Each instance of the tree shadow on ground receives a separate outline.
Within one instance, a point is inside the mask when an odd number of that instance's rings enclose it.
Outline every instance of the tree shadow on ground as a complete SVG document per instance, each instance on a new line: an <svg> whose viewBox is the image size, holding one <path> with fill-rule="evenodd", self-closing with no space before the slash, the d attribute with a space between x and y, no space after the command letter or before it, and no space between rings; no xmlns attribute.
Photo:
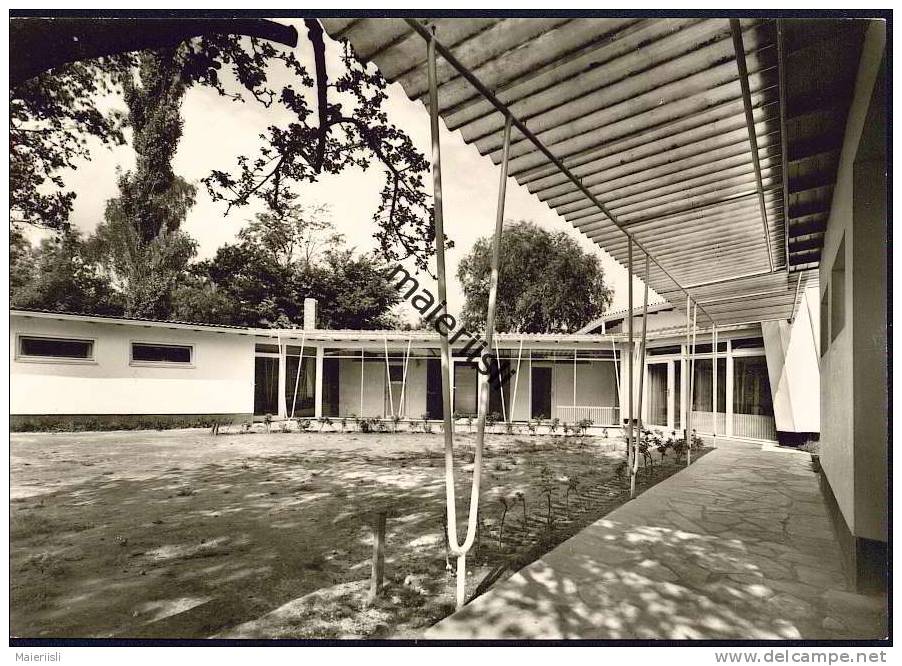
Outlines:
<svg viewBox="0 0 902 666"><path fill-rule="evenodd" d="M26 637L198 638L219 635L308 638L413 636L452 611L454 579L447 570L443 533L444 477L442 454L435 447L385 454L363 441L338 449L315 449L315 438L288 435L279 451L198 464L173 463L137 471L125 465L120 470L99 472L43 493L11 502L11 634ZM542 538L549 548L624 501L622 482L613 478L621 457L606 447L565 441L543 442L512 438L486 452L486 483L481 506L484 522L479 552L472 559L467 593L472 593L481 578L521 547ZM388 511L385 595L373 608L362 607L370 566L372 512ZM582 498L554 498L557 525L550 532L540 499L540 473L547 466L559 477L578 476L585 491ZM473 448L464 442L456 451L459 525L465 525ZM499 498L519 491L527 497L527 521L509 516L507 545L498 542ZM647 486L675 471L664 466L646 476ZM91 461L88 453L66 463ZM606 484L617 492L599 491Z"/></svg>

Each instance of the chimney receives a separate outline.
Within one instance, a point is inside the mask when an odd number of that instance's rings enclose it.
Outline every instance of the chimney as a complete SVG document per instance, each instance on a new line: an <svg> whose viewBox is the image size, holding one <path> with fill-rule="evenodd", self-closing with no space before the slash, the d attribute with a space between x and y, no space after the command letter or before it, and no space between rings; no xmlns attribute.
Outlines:
<svg viewBox="0 0 902 666"><path fill-rule="evenodd" d="M317 300L313 298L304 298L303 309L303 330L312 330L316 328L316 310Z"/></svg>

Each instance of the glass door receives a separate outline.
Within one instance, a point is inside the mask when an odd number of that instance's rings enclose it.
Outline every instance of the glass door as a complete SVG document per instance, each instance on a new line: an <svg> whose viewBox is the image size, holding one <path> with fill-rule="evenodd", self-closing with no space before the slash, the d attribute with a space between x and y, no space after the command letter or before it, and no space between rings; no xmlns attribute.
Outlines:
<svg viewBox="0 0 902 666"><path fill-rule="evenodd" d="M668 362L648 363L647 370L647 377L648 387L646 396L647 402L647 425L666 429L668 421L667 414L668 394L667 390L668 368Z"/></svg>

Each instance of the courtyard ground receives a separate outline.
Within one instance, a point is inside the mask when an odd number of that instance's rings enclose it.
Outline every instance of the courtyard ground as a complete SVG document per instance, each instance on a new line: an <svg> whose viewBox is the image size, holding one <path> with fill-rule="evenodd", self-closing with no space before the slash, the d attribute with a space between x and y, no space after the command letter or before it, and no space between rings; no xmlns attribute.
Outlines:
<svg viewBox="0 0 902 666"><path fill-rule="evenodd" d="M453 610L454 578L448 569L443 535L444 477L441 433L230 433L213 437L204 429L160 432L20 433L11 436L11 634L20 637L206 638L211 637L280 638L415 638ZM502 580L627 500L626 484L622 476L623 444L604 437L489 435L487 441L481 512L483 520L478 553L469 559L468 596L488 576ZM388 511L384 594L372 607L363 604L369 584L373 511ZM473 435L459 433L456 458L459 525L465 525L473 450ZM640 474L640 491L681 469L671 454Z"/></svg>

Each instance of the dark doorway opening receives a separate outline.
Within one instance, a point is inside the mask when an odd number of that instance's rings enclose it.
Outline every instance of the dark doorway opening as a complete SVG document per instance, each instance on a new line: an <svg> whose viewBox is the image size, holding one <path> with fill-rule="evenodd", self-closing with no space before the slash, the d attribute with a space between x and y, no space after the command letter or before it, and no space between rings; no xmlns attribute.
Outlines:
<svg viewBox="0 0 902 666"><path fill-rule="evenodd" d="M444 418L442 395L442 388L441 363L440 359L427 359L427 392L426 399L427 415L430 420L438 420ZM416 414L411 416L415 418Z"/></svg>
<svg viewBox="0 0 902 666"><path fill-rule="evenodd" d="M534 367L532 371L531 392L532 396L531 401L531 418L550 418L551 414L551 398L552 368L548 367Z"/></svg>
<svg viewBox="0 0 902 666"><path fill-rule="evenodd" d="M255 366L254 407L254 414L261 416L268 414L276 416L278 411L279 358L269 357L255 357Z"/></svg>

